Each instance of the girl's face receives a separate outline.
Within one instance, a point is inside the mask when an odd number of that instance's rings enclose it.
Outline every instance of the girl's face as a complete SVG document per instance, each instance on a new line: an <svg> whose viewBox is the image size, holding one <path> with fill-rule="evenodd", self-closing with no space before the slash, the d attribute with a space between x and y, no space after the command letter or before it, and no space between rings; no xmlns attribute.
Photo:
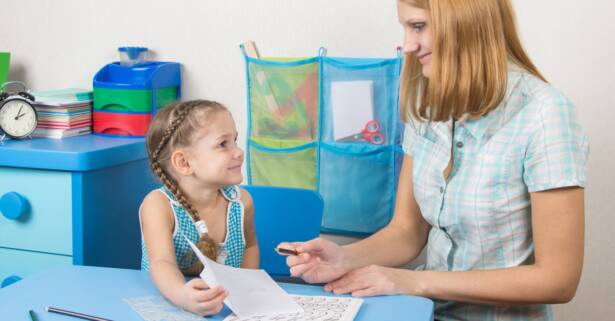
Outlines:
<svg viewBox="0 0 615 321"><path fill-rule="evenodd" d="M243 179L241 168L244 158L244 152L237 144L237 132L234 121L230 113L225 111L222 111L211 114L207 125L199 129L196 136L194 145L189 150L187 159L193 169L194 174L199 181L208 184L223 186L240 184Z"/></svg>
<svg viewBox="0 0 615 321"><path fill-rule="evenodd" d="M402 1L397 1L398 19L404 30L404 35L403 52L407 54L415 54L422 65L422 71L424 76L429 78L431 71L431 57L433 41L433 37L430 19L428 11L414 7L409 4Z"/></svg>

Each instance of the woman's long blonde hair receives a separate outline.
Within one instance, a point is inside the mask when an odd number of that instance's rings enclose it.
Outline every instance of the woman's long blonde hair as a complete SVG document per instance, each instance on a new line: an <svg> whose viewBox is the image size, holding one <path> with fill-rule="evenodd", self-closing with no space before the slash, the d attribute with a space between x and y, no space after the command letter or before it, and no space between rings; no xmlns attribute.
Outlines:
<svg viewBox="0 0 615 321"><path fill-rule="evenodd" d="M472 118L483 116L496 108L503 99L506 91L509 61L542 80L546 81L534 65L521 45L517 30L514 12L510 0L397 0L429 12L433 34L432 67L430 78L423 77L422 68L415 53L405 55L400 88L400 117L406 122L412 117L421 121L445 121L467 115Z"/></svg>

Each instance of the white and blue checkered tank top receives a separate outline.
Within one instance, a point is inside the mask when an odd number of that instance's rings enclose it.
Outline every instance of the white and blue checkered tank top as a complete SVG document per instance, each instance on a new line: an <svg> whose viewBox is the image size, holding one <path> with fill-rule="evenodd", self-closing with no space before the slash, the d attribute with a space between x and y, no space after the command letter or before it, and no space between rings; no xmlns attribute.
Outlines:
<svg viewBox="0 0 615 321"><path fill-rule="evenodd" d="M240 200L240 191L238 186L232 185L224 187L220 190L222 194L229 202L227 209L227 229L226 238L223 243L219 244L219 253L216 261L221 264L234 267L240 267L243 260L243 256L245 247L244 228L244 207ZM184 236L192 242L196 244L200 237L194 221L169 190L164 186L158 189L163 192L167 197L173 210L175 221L175 225L173 233L173 238L176 260L179 268L183 272L189 269L196 261L198 257L187 255L191 249ZM142 251L141 270L149 270L149 259L145 243L142 238Z"/></svg>

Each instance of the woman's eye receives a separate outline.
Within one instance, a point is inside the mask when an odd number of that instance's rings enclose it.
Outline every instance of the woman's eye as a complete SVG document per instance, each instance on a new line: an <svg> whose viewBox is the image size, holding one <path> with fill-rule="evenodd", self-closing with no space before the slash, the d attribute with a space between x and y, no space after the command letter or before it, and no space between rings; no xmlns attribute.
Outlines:
<svg viewBox="0 0 615 321"><path fill-rule="evenodd" d="M425 24L423 23L416 23L411 26L414 31L416 32L420 32L425 26Z"/></svg>

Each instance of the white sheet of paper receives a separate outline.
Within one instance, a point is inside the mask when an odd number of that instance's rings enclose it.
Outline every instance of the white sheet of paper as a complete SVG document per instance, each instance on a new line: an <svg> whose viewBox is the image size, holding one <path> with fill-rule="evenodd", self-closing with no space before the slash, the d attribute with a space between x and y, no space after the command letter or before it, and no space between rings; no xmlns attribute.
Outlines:
<svg viewBox="0 0 615 321"><path fill-rule="evenodd" d="M235 315L242 317L247 317L257 315L264 315L294 313L300 313L304 310L263 270L243 269L231 267L217 263L204 256L192 242L187 239L189 244L199 259L203 264L204 268L200 276L209 286L222 286L230 293L224 302L231 309Z"/></svg>
<svg viewBox="0 0 615 321"><path fill-rule="evenodd" d="M236 316L232 314L226 317L223 321L329 321L333 320L340 321L352 321L357 314L364 300L358 298L317 296L292 295L293 299L304 309L304 314L283 314L264 316L257 316L242 318Z"/></svg>
<svg viewBox="0 0 615 321"><path fill-rule="evenodd" d="M358 80L356 81L335 81L331 82L331 106L332 110L334 139L338 140L361 132L369 121L374 119L373 98L373 81L369 80Z"/></svg>

